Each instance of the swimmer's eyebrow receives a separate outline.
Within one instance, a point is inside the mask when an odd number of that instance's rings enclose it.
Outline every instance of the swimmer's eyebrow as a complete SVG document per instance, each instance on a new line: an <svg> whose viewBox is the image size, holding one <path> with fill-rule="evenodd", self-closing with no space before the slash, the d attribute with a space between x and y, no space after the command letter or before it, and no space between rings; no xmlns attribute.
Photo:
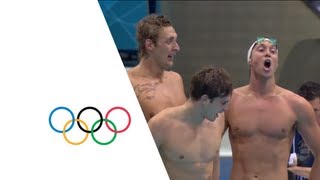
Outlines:
<svg viewBox="0 0 320 180"><path fill-rule="evenodd" d="M223 100L222 105L224 105L230 101L228 100L224 101Z"/></svg>

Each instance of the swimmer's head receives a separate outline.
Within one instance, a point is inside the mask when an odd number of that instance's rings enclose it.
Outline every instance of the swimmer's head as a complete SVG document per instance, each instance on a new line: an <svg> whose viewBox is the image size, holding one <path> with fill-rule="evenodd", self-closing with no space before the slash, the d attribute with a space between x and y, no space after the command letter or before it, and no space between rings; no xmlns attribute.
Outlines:
<svg viewBox="0 0 320 180"><path fill-rule="evenodd" d="M251 57L252 51L256 44L260 44L265 41L269 41L272 44L277 47L277 40L273 38L261 37L257 37L257 39L250 47L247 54L247 63L249 64L251 60Z"/></svg>

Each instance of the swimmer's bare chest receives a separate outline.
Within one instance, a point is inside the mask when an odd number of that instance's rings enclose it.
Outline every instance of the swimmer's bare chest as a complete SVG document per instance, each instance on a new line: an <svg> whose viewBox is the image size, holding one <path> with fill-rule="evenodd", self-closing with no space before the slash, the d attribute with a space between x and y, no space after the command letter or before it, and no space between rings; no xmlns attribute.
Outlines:
<svg viewBox="0 0 320 180"><path fill-rule="evenodd" d="M217 156L220 145L221 139L221 134L223 127L219 127L217 123L215 126L212 122L208 127L202 128L197 129L197 130L186 128L182 126L178 127L170 128L170 131L166 131L165 139L161 149L162 155L171 161L179 163L193 163L197 164L206 163L210 162Z"/></svg>
<svg viewBox="0 0 320 180"><path fill-rule="evenodd" d="M294 124L296 120L296 116L292 109L285 100L281 98L275 97L267 99L262 99L249 98L242 101L238 101L233 105L229 115L229 123L232 135L242 137L248 137L259 134L268 137L272 138L281 139L287 137L291 131Z"/></svg>

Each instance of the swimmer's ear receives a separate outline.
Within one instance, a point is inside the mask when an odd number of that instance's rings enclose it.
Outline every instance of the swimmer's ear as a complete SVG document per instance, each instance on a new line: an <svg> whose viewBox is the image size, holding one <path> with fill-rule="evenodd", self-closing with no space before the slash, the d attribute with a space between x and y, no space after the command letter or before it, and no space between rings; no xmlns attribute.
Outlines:
<svg viewBox="0 0 320 180"><path fill-rule="evenodd" d="M210 100L207 94L205 94L201 96L200 100L201 100L203 104L209 104L210 102Z"/></svg>
<svg viewBox="0 0 320 180"><path fill-rule="evenodd" d="M148 50L152 50L154 46L154 44L151 39L147 39L145 42L145 49Z"/></svg>

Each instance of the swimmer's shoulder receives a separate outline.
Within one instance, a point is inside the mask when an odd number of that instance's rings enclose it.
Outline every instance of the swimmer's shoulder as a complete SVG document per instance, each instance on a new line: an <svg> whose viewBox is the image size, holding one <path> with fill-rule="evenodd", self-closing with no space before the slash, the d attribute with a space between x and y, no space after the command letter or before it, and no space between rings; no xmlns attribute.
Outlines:
<svg viewBox="0 0 320 180"><path fill-rule="evenodd" d="M170 127L174 121L171 120L174 119L175 114L176 110L176 107L170 107L161 111L150 119L148 123L150 127L151 126L157 128L155 129L160 129L164 131Z"/></svg>
<svg viewBox="0 0 320 180"><path fill-rule="evenodd" d="M242 86L234 89L232 93L232 97L237 96L235 97L240 97L247 96L249 92L248 88L250 87L247 85L243 86Z"/></svg>
<svg viewBox="0 0 320 180"><path fill-rule="evenodd" d="M145 76L141 75L144 73L142 73L140 68L137 66L134 67L128 70L127 71L128 76L131 83L134 88L137 84L144 82L145 82Z"/></svg>
<svg viewBox="0 0 320 180"><path fill-rule="evenodd" d="M137 78L139 73L138 74L138 70L137 66L136 66L132 68L127 70L127 74L128 74L130 80L133 79Z"/></svg>
<svg viewBox="0 0 320 180"><path fill-rule="evenodd" d="M177 113L175 112L179 111L180 107L179 109L179 106L175 106L173 107L169 107L164 109L154 116L156 120L161 121L168 121L170 119L174 119L174 118Z"/></svg>
<svg viewBox="0 0 320 180"><path fill-rule="evenodd" d="M290 90L279 87L278 86L280 94L286 101L287 101L289 105L294 106L292 107L297 108L299 109L309 105L309 103L306 99L291 91Z"/></svg>
<svg viewBox="0 0 320 180"><path fill-rule="evenodd" d="M181 75L178 73L174 71L165 71L165 76L169 79L171 79L175 81L181 81L182 79Z"/></svg>

